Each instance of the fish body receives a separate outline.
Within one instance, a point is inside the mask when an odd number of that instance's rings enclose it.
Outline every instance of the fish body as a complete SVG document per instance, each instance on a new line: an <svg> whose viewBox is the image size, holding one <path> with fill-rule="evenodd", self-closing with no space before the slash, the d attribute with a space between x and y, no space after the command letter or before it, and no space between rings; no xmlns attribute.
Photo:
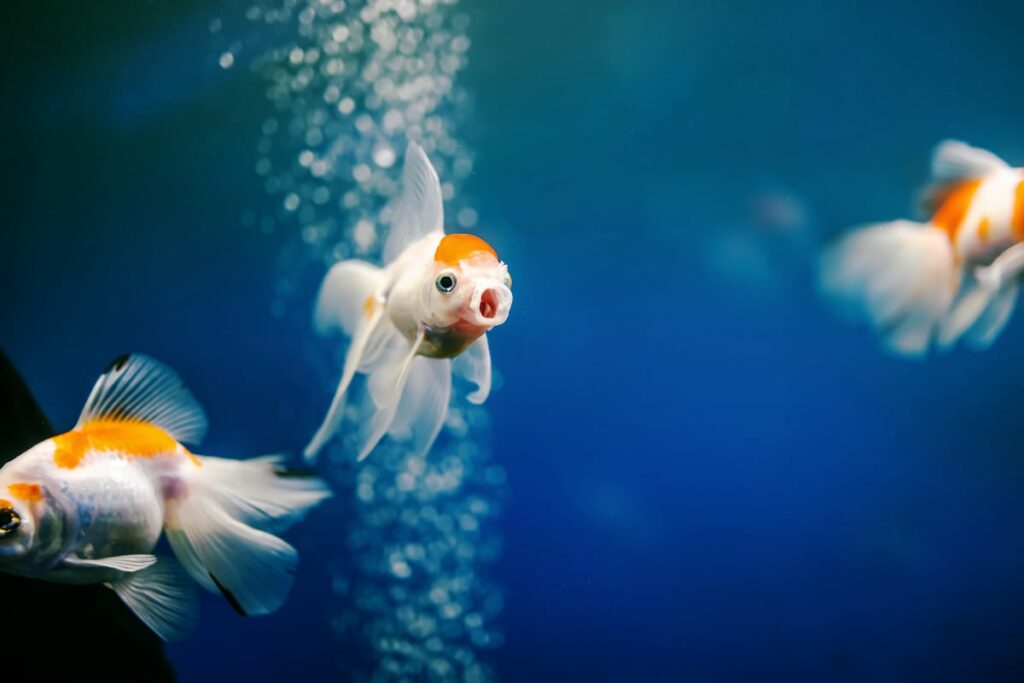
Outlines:
<svg viewBox="0 0 1024 683"><path fill-rule="evenodd" d="M512 303L511 282L507 267L488 243L472 234L444 234L440 182L423 149L411 142L406 153L402 193L384 248L384 264L379 267L357 259L335 263L326 276L317 301L315 323L323 334L339 329L351 338L339 385L325 419L307 447L306 456L312 460L341 426L350 386L357 375L366 375L358 423L359 459L366 457L386 434L409 441L416 452L427 452L447 416L453 373L474 382L478 388L467 397L472 402L481 403L490 391L491 365L486 333L506 320Z"/></svg>
<svg viewBox="0 0 1024 683"><path fill-rule="evenodd" d="M957 262L968 266L985 264L991 261L993 254L999 253L1016 243L1024 241L1024 169L1007 167L991 170L982 176L953 182L931 219L930 224L946 233L952 244Z"/></svg>
<svg viewBox="0 0 1024 683"><path fill-rule="evenodd" d="M818 280L822 292L844 312L873 326L887 349L900 356L922 357L932 348L949 349L962 338L975 348L986 348L994 342L1011 317L1024 267L1024 169L1011 167L994 154L956 141L946 141L936 147L932 162L933 181L924 194L924 206L931 219L922 223L904 220L866 226L846 234L823 253Z"/></svg>
<svg viewBox="0 0 1024 683"><path fill-rule="evenodd" d="M172 558L157 559L152 553L163 533L191 578L210 590L221 592L240 611L247 614L270 613L282 603L292 583L297 556L292 547L269 532L283 529L330 494L318 480L278 479L275 458L235 461L193 454L180 440L199 441L206 429L206 417L177 376L164 365L140 355L118 358L99 379L75 428L39 443L0 468L0 571L60 583L109 585L147 625L167 640L182 638L195 624L197 607L191 581Z"/></svg>

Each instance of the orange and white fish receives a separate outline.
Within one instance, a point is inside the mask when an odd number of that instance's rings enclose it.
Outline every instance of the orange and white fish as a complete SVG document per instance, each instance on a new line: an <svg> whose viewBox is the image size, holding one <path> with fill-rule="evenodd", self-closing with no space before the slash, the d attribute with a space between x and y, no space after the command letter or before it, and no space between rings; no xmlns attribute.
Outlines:
<svg viewBox="0 0 1024 683"><path fill-rule="evenodd" d="M975 348L988 348L996 339L1012 314L1024 265L1024 169L1013 168L991 153L956 141L945 141L936 147L932 162L933 181L925 194L925 207L933 213L927 224L903 220L864 227L847 235L826 251L821 263L820 282L822 291L855 317L866 319L877 331L890 351L903 356L923 356L932 345L948 349L962 337Z"/></svg>
<svg viewBox="0 0 1024 683"><path fill-rule="evenodd" d="M38 444L0 468L0 572L70 584L105 584L113 590L139 618L164 639L177 640L188 634L199 616L194 585L174 559L152 555L159 537L165 533L177 558L194 580L207 589L221 593L243 614L266 614L280 607L292 585L298 556L294 548L275 535L331 494L317 479L284 476L274 456L241 461L194 455L180 443L200 441L208 424L201 408L173 371L148 357L136 355L117 358L97 381L74 429Z"/></svg>
<svg viewBox="0 0 1024 683"><path fill-rule="evenodd" d="M339 328L352 338L346 355L342 377L326 417L304 452L312 460L339 428L344 414L346 393L356 373L367 374L359 430L359 460L366 457L385 434L411 441L415 451L426 453L439 432L448 412L453 372L477 385L467 400L482 404L491 389L491 364L486 332L507 320L512 301L511 280L507 268L490 245L473 234L445 234L441 187L436 172L421 147L410 141L403 170L403 191L384 246L382 268L360 260L346 260L334 265L325 277L316 307L315 324L321 334Z"/></svg>

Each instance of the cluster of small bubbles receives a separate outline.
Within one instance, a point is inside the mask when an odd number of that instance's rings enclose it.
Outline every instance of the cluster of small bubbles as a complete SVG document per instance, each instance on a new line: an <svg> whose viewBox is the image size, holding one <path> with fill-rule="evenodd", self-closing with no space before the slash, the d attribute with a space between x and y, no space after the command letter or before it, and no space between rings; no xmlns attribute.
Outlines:
<svg viewBox="0 0 1024 683"><path fill-rule="evenodd" d="M384 442L366 462L353 466L344 447L334 453L339 462L331 464L348 472L354 482L355 496L349 513L354 521L347 538L348 561L339 569L334 588L344 607L332 623L338 635L352 645L368 644L372 650L373 672L369 680L494 681L494 672L482 662L481 652L501 646L504 637L496 625L504 606L503 594L487 580L483 570L497 559L502 545L493 530L501 508L505 472L491 461L479 440L453 440L427 457L410 452L399 443ZM460 411L479 437L487 418L482 408L474 407Z"/></svg>
<svg viewBox="0 0 1024 683"><path fill-rule="evenodd" d="M288 36L252 63L264 79L271 112L260 128L253 169L276 208L266 217L249 221L262 232L285 231L298 237L284 249L272 309L278 316L301 288L296 273L321 272L342 258L379 258L400 185L402 160L408 139L423 146L440 175L450 227L471 228L477 224L477 212L464 204L458 189L473 170L473 156L455 137L455 123L467 104L466 94L456 86L456 75L467 64L469 17L457 9L457 0L255 0L244 15L252 27ZM489 682L496 676L485 662L487 651L503 644L498 622L505 600L486 574L502 548L496 529L505 483L504 469L492 462L485 444L489 425L486 411L456 396L443 436L428 456L411 453L398 442L385 440L365 462L353 463L352 443L335 443L327 467L345 505L344 554L339 558L332 588L339 602L332 624L350 656L343 664L346 680L371 681L411 680ZM223 69L238 63L238 48L221 54Z"/></svg>

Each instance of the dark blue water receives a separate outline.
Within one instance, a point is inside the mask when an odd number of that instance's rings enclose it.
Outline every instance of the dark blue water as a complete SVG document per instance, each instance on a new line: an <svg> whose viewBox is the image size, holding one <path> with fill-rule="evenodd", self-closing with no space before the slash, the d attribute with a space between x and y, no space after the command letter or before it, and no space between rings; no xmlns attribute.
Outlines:
<svg viewBox="0 0 1024 683"><path fill-rule="evenodd" d="M823 681L1018 680L1024 673L1024 457L1019 444L1024 388L1024 323L1015 319L990 352L960 350L918 364L885 357L866 332L828 316L813 292L807 257L817 242L853 224L911 216L933 143L959 137L1024 166L1021 3L573 2L463 3L471 16L469 66L458 78L474 102L460 135L478 156L467 189L488 237L515 273L516 301L510 321L491 336L492 355L505 383L490 399L494 457L507 469L510 493L501 525L506 550L492 574L505 588L505 646L486 655L503 680ZM270 314L280 253L294 236L258 234L239 219L269 202L253 172L254 144L265 109L260 78L244 69L219 70L206 25L240 6L160 1L23 7L3 28L3 200L0 204L0 343L21 369L56 426L70 428L98 371L118 352L145 351L178 369L208 410L212 427L203 452L240 457L302 446L319 419L329 383L309 357L329 346L311 334L308 311L321 272L306 273L283 318ZM321 509L290 536L306 558L288 606L272 618L240 620L214 596L204 601L202 629L192 640L167 648L183 680L327 680L346 671L329 628L331 566L317 559L341 552L339 505ZM806 213L781 236L753 207L766 194ZM708 257L718 235L732 236L759 266Z"/></svg>

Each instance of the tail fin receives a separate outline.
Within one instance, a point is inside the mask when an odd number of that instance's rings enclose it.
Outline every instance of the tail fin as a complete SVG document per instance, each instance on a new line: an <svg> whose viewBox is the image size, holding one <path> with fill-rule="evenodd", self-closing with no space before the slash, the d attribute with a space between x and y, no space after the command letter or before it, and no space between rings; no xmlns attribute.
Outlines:
<svg viewBox="0 0 1024 683"><path fill-rule="evenodd" d="M188 484L188 493L169 510L167 536L178 558L191 575L208 590L221 592L240 613L247 615L267 614L280 608L293 584L298 558L295 548L271 533L282 531L299 520L314 506L331 495L326 485L317 479L291 477L279 467L280 457L267 457L241 461L202 456L201 464Z"/></svg>
<svg viewBox="0 0 1024 683"><path fill-rule="evenodd" d="M820 265L819 284L824 295L853 317L867 320L877 331L890 351L902 356L920 356L927 352L942 320L948 311L958 287L959 274L955 266L953 248L946 234L932 226L905 221L867 226L847 235L825 252Z"/></svg>
<svg viewBox="0 0 1024 683"><path fill-rule="evenodd" d="M367 302L384 287L385 274L382 269L361 260L347 260L335 264L328 272L321 286L316 305L314 320L317 332L325 334L335 329L341 329L347 336L352 336L359 325L367 316L367 310L372 304Z"/></svg>

